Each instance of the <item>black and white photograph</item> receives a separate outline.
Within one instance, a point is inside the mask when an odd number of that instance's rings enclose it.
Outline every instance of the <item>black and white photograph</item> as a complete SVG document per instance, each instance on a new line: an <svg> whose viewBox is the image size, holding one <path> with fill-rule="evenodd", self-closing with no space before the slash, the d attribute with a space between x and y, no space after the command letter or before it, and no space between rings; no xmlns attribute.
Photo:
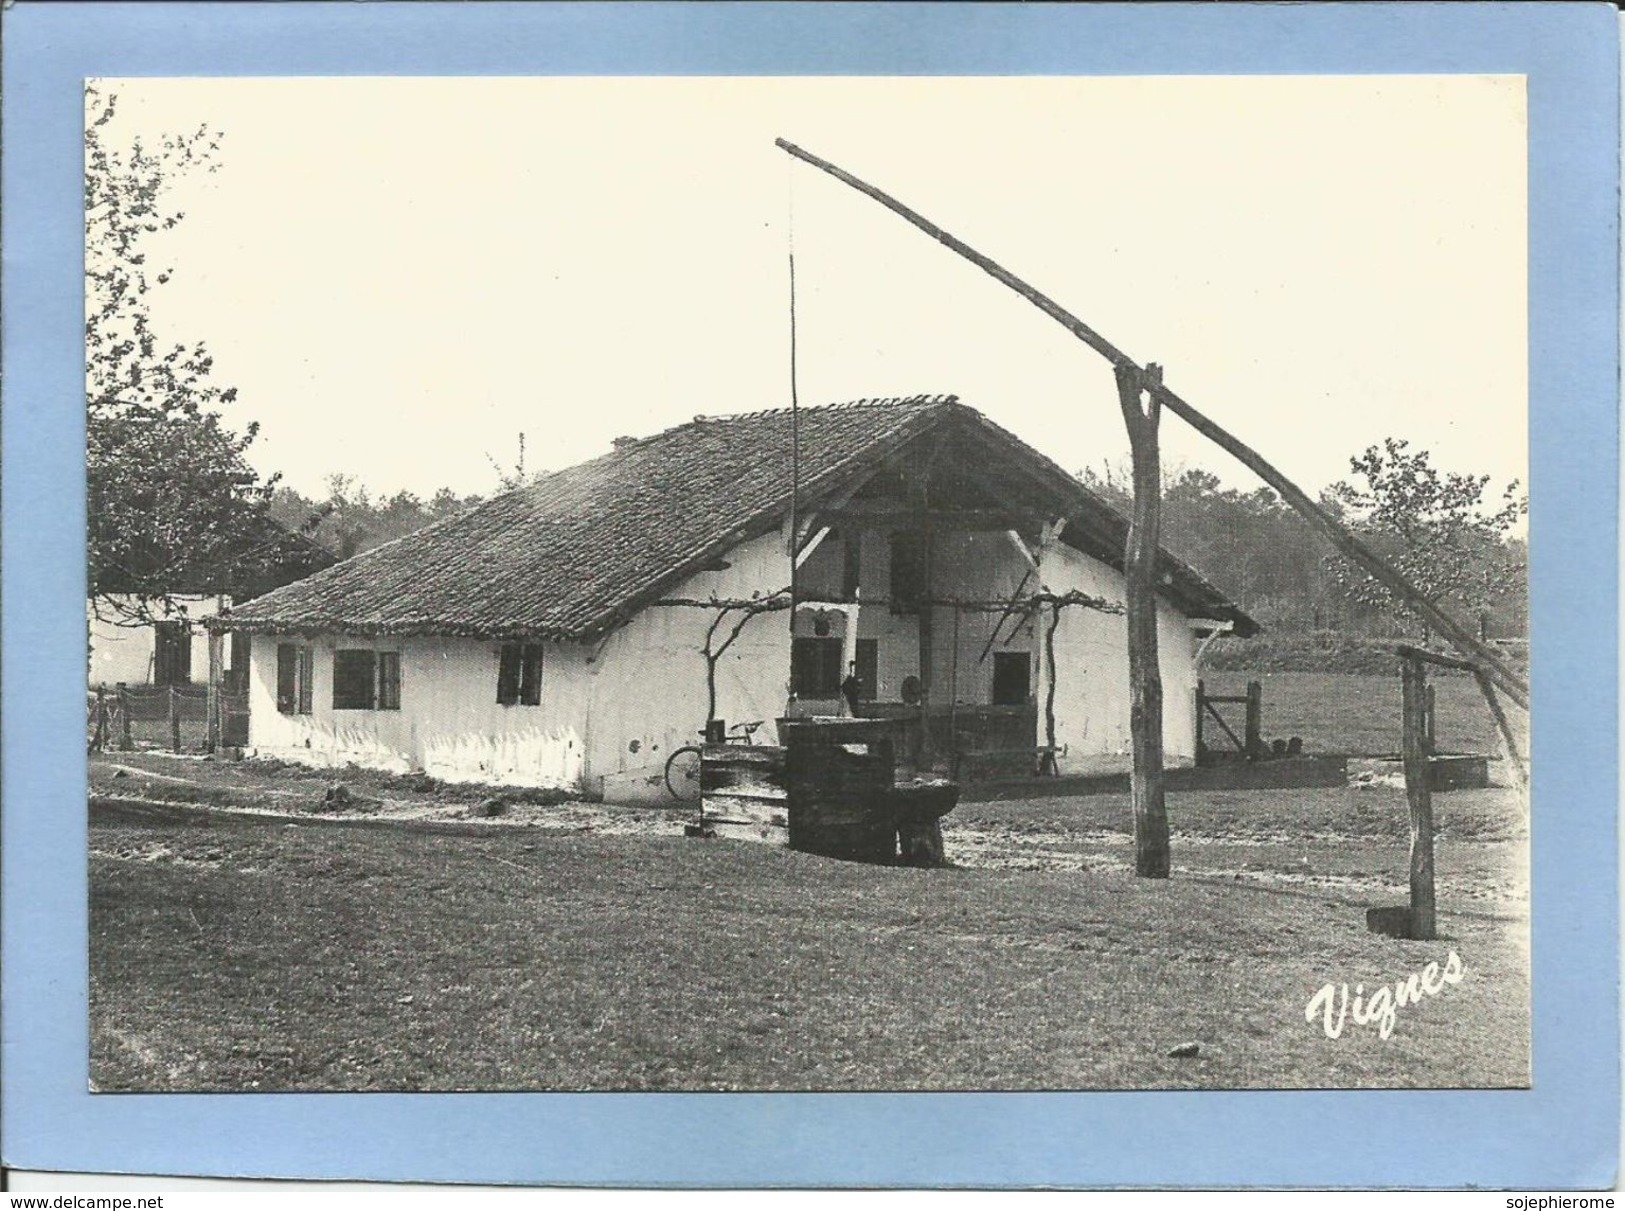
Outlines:
<svg viewBox="0 0 1625 1211"><path fill-rule="evenodd" d="M1513 75L892 77L102 77L85 84L90 1086L94 1092L1519 1089L1531 1086L1528 208L1526 80Z"/></svg>

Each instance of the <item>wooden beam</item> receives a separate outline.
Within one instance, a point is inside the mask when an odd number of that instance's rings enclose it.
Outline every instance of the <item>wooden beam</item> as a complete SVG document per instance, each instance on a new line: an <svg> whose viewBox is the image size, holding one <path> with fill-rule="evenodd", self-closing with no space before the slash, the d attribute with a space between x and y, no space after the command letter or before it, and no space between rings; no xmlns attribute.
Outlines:
<svg viewBox="0 0 1625 1211"><path fill-rule="evenodd" d="M795 557L795 567L801 568L832 530L830 525L823 525L801 546Z"/></svg>
<svg viewBox="0 0 1625 1211"><path fill-rule="evenodd" d="M1428 663L1475 673L1479 672L1481 666L1476 662L1462 659L1403 644L1394 646L1393 650L1403 659L1413 659Z"/></svg>
<svg viewBox="0 0 1625 1211"><path fill-rule="evenodd" d="M1528 789L1528 774L1515 736L1505 713L1499 701L1493 684L1487 674L1481 669L1475 669L1474 675L1495 722L1507 754L1508 764L1519 789Z"/></svg>
<svg viewBox="0 0 1625 1211"><path fill-rule="evenodd" d="M923 525L937 530L986 531L1008 530L1032 521L1038 515L1036 511L1017 512L1005 509L963 508L930 509L923 513L904 504L861 503L854 502L836 511L825 511L821 516L835 524L850 523L875 526L894 525L907 528L919 528Z"/></svg>
<svg viewBox="0 0 1625 1211"><path fill-rule="evenodd" d="M1501 657L1326 511L1250 447L1223 429L1160 382L1149 388L1159 402L1258 475L1309 522L1333 547L1410 605L1460 651L1471 654L1484 664L1497 685L1527 711L1529 687ZM776 146L875 200L1020 295L1114 365L1143 372L1141 367L1093 328L1005 268L882 191L822 159L781 138L776 140Z"/></svg>

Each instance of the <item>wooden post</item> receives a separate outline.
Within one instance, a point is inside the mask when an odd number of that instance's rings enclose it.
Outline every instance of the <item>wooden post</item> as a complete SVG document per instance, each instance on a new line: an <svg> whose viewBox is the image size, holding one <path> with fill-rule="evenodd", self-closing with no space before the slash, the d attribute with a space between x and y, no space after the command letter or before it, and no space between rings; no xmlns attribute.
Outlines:
<svg viewBox="0 0 1625 1211"><path fill-rule="evenodd" d="M1265 749L1262 737L1262 688L1260 682L1250 681L1247 685L1246 692L1244 737L1247 760L1257 761Z"/></svg>
<svg viewBox="0 0 1625 1211"><path fill-rule="evenodd" d="M1449 638L1456 647L1482 662L1500 689L1527 711L1528 685L1499 654L1453 617L1261 456L1162 384L1160 377L1145 386L1148 394L1258 475L1338 551L1413 607L1430 627ZM1120 374L1125 370L1141 373L1136 363L1093 328L1022 279L881 190L780 137L776 146L878 202L1027 300L1113 364Z"/></svg>
<svg viewBox="0 0 1625 1211"><path fill-rule="evenodd" d="M121 751L131 751L134 747L132 737L129 698L126 684L121 682L117 684L118 699L121 718Z"/></svg>
<svg viewBox="0 0 1625 1211"><path fill-rule="evenodd" d="M1126 542L1125 569L1130 685L1130 724L1133 758L1131 793L1135 830L1135 867L1138 877L1167 878L1170 872L1170 846L1164 787L1162 728L1163 694L1159 668L1156 605L1156 577L1160 538L1160 458L1158 444L1159 402L1147 386L1161 382L1160 368L1154 365L1141 372L1134 366L1118 364L1116 374L1120 404L1130 440L1134 485L1133 511Z"/></svg>
<svg viewBox="0 0 1625 1211"><path fill-rule="evenodd" d="M1403 764L1410 813L1410 938L1417 940L1432 940L1436 936L1433 826L1425 720L1427 695L1425 666L1419 658L1405 657L1402 664Z"/></svg>
<svg viewBox="0 0 1625 1211"><path fill-rule="evenodd" d="M1199 679L1196 686L1195 695L1195 745L1196 755L1199 761L1204 751L1204 720L1205 680Z"/></svg>
<svg viewBox="0 0 1625 1211"><path fill-rule="evenodd" d="M931 527L927 526L921 531L923 595L918 608L918 660L920 691L919 707L921 728L920 737L919 764L922 769L930 768L933 761L933 747L931 733L930 705L932 698L933 663L934 563L934 536Z"/></svg>
<svg viewBox="0 0 1625 1211"><path fill-rule="evenodd" d="M1528 777L1514 733L1500 703L1493 684L1488 676L1482 669L1477 669L1474 675L1497 726L1516 785L1521 789L1527 789Z"/></svg>
<svg viewBox="0 0 1625 1211"><path fill-rule="evenodd" d="M175 686L172 684L167 687L167 698L172 749L176 753L181 752L181 733L178 698Z"/></svg>
<svg viewBox="0 0 1625 1211"><path fill-rule="evenodd" d="M223 686L224 670L223 633L211 630L208 635L208 674L206 708L206 752L215 753L220 745L222 735Z"/></svg>

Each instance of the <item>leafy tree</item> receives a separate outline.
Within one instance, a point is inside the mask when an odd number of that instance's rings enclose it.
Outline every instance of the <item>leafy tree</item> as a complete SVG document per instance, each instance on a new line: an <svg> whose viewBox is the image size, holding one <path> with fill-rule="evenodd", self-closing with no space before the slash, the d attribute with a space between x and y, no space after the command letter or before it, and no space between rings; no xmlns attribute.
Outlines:
<svg viewBox="0 0 1625 1211"><path fill-rule="evenodd" d="M90 84L86 90L85 162L87 454L89 591L98 616L135 625L149 620L179 592L225 590L235 578L250 579L255 544L263 546L265 512L275 481L262 482L244 457L258 430L252 422L238 434L226 426L220 411L235 402L237 389L218 385L204 344L166 344L153 329L149 295L174 272L149 263L150 236L174 228L184 216L165 200L176 179L196 170L215 171L219 137L207 129L119 146L108 139L117 99Z"/></svg>
<svg viewBox="0 0 1625 1211"><path fill-rule="evenodd" d="M1323 498L1430 598L1476 616L1484 629L1489 611L1527 594L1526 554L1523 544L1509 540L1510 531L1527 512L1528 504L1516 481L1503 486L1497 499L1489 493L1491 477L1437 471L1427 450L1413 451L1405 440L1390 438L1349 461L1353 476L1330 487ZM1415 615L1381 584L1347 562L1336 558L1328 564L1344 594L1359 605L1390 609L1406 620Z"/></svg>

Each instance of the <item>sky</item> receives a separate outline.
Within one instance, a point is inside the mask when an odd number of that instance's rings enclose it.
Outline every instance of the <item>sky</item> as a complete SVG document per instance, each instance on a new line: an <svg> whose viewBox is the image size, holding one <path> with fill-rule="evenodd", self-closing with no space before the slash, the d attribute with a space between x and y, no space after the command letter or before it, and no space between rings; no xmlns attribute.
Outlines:
<svg viewBox="0 0 1625 1211"><path fill-rule="evenodd" d="M1439 468L1527 479L1526 93L1518 76L1158 78L376 78L132 79L104 82L120 103L107 137L121 141L206 125L223 135L217 171L178 178L170 198L186 218L152 242L152 260L176 271L152 296L155 327L171 340L207 343L219 382L239 388L227 420L262 425L251 460L311 496L342 471L377 494L490 493L526 438L526 470L558 469L606 452L617 435L648 435L696 417L787 406L791 395L789 251L796 253L796 385L802 405L893 395L952 393L1073 471L1125 462L1128 448L1109 364L1026 302L869 199L777 150L780 135L885 190L1033 284L1138 360L1162 363L1168 385L1312 492L1348 474L1349 456L1392 435L1431 451ZM1170 415L1163 420L1164 466L1205 467L1239 488L1257 486L1251 474Z"/></svg>

